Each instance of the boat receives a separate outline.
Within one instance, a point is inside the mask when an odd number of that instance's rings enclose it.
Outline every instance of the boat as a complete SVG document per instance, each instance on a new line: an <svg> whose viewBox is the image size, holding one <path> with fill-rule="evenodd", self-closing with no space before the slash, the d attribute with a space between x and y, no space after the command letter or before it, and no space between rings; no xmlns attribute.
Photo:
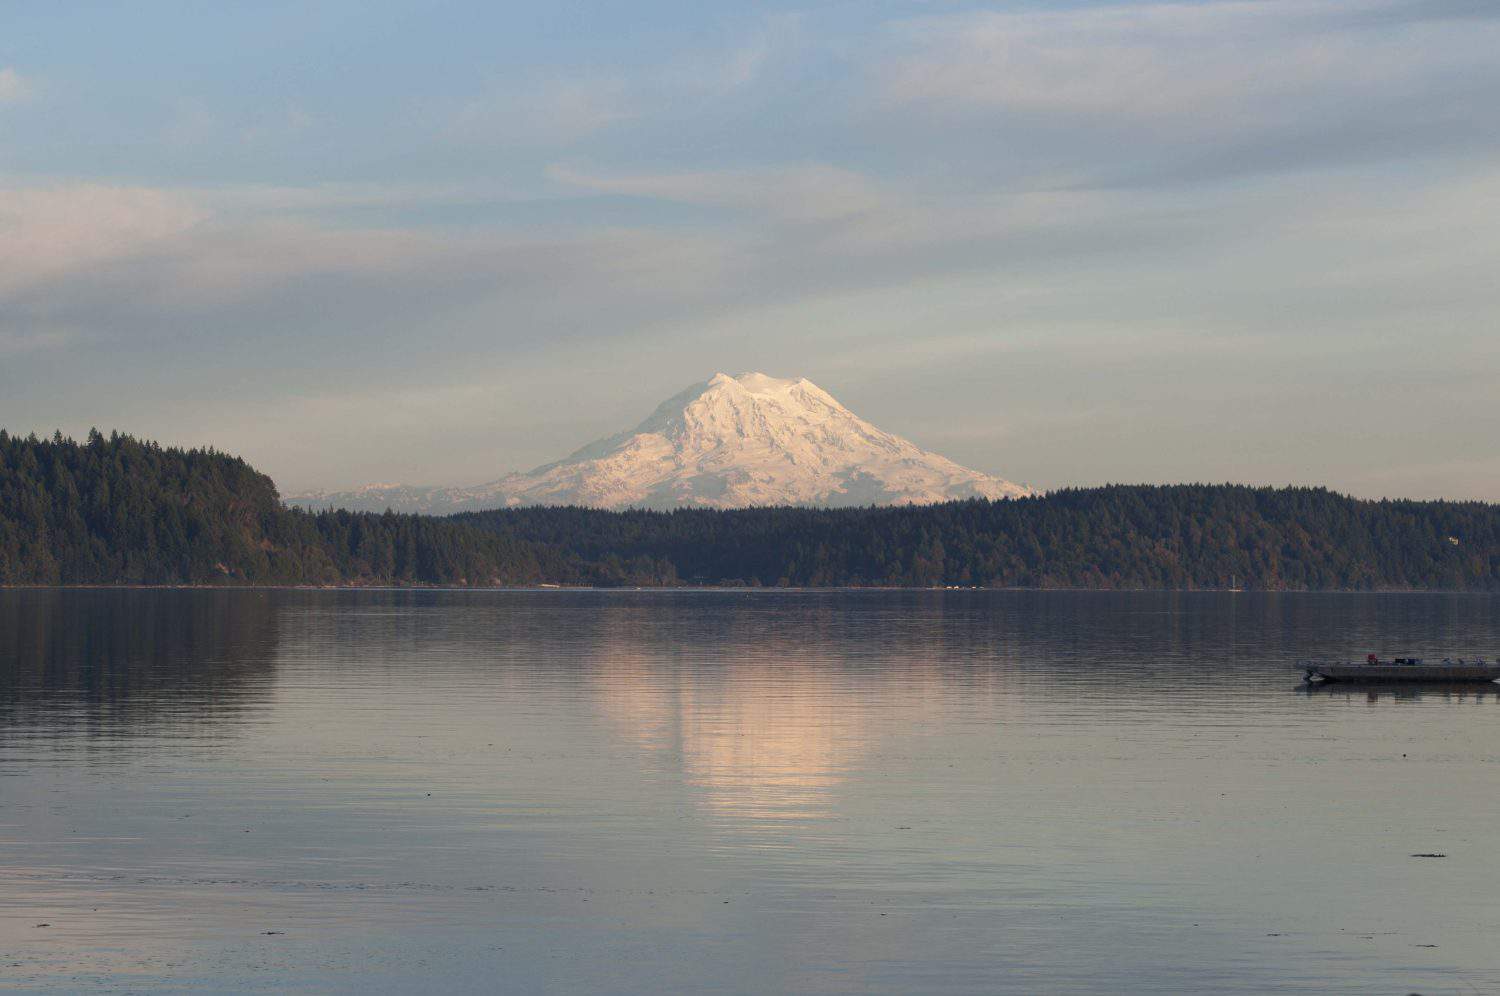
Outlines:
<svg viewBox="0 0 1500 996"><path fill-rule="evenodd" d="M1461 683L1492 682L1500 678L1500 661L1488 662L1484 659L1445 659L1440 662L1430 662L1422 658L1406 657L1383 660L1370 653L1364 662L1335 662L1303 661L1298 663L1304 668L1306 680L1370 682L1402 681L1406 682Z"/></svg>

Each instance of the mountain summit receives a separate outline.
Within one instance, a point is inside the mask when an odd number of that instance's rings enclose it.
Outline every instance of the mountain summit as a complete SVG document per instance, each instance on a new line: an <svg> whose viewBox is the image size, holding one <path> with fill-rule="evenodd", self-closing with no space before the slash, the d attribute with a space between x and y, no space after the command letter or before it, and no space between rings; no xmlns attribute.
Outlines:
<svg viewBox="0 0 1500 996"><path fill-rule="evenodd" d="M376 486L340 494L314 493L287 499L301 505L442 512L520 505L581 505L609 508L739 507L776 505L841 506L930 503L969 497L1006 498L1032 494L1026 487L961 466L862 420L807 379L777 379L758 372L731 376L721 373L667 400L636 428L585 446L564 459L475 488L420 488Z"/></svg>

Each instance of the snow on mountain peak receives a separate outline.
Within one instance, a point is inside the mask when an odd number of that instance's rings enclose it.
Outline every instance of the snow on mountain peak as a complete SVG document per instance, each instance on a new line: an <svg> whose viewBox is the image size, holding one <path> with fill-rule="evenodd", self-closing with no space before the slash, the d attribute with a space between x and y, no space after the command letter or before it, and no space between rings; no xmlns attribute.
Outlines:
<svg viewBox="0 0 1500 996"><path fill-rule="evenodd" d="M777 378L755 371L732 376L721 372L667 400L634 429L588 444L562 460L473 489L425 489L426 501L411 502L422 489L391 488L388 495L412 511L451 511L501 506L575 504L612 508L733 507L778 505L836 506L927 503L970 497L1006 498L1032 494L1028 488L961 466L862 420L807 378ZM301 495L288 500L304 504L373 507L367 488L358 493Z"/></svg>

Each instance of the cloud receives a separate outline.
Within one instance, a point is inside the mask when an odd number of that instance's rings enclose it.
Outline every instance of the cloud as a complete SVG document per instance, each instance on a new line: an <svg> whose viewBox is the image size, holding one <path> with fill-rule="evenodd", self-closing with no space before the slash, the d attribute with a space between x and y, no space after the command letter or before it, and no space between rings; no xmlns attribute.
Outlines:
<svg viewBox="0 0 1500 996"><path fill-rule="evenodd" d="M156 189L89 184L0 189L0 295L133 255L143 254L166 240L182 235L203 221L206 213L188 196Z"/></svg>
<svg viewBox="0 0 1500 996"><path fill-rule="evenodd" d="M1393 197L1389 184L1331 179L1314 188L1267 184L1228 196L1218 191L1075 190L974 194L885 181L826 163L783 168L644 174L555 168L554 180L589 190L723 209L724 215L690 227L597 226L566 232L348 226L317 218L316 206L464 196L463 188L395 187L160 189L79 184L0 190L0 330L11 351L33 344L145 340L186 332L212 339L250 334L259 341L312 335L319 349L368 340L373 364L399 353L404 330L419 329L473 351L548 338L599 341L760 309L772 301L790 309L831 294L895 293L939 279L987 281L995 292L1042 312L1083 287L1095 295L1166 294L1155 259L1186 264L1217 297L1183 293L1177 298L1180 320L1214 324L1228 311L1256 312L1268 280L1280 288L1278 307L1296 298L1309 313L1368 311L1393 316L1452 300L1459 312L1474 303L1473 274L1497 261L1482 206L1498 196L1492 171ZM1358 257L1340 258L1352 236L1362 247Z"/></svg>
<svg viewBox="0 0 1500 996"><path fill-rule="evenodd" d="M1160 202L1124 192L1080 189L1046 190L952 191L910 180L899 184L831 164L800 164L778 168L710 170L684 173L632 174L554 166L549 173L556 181L595 191L721 209L729 216L718 221L717 238L736 243L747 271L737 278L742 284L755 283L768 295L795 297L824 280L843 286L925 277L934 273L984 270L1007 260L1020 263L1074 253L1084 257L1118 248L1118 230L1131 230L1137 239L1182 238L1192 225L1162 217Z"/></svg>
<svg viewBox="0 0 1500 996"><path fill-rule="evenodd" d="M72 344L78 338L71 330L57 328L45 329L33 328L25 331L9 330L0 327L0 356L13 356L25 353L61 348Z"/></svg>
<svg viewBox="0 0 1500 996"><path fill-rule="evenodd" d="M1383 4L1374 4L1353 14L1352 18L1356 23L1375 24L1403 24L1426 21L1500 19L1500 8L1490 0L1392 0Z"/></svg>
<svg viewBox="0 0 1500 996"><path fill-rule="evenodd" d="M619 319L675 301L693 301L722 287L730 248L694 234L605 227L567 236L491 230L463 232L341 226L253 207L319 200L256 188L243 193L73 185L0 191L0 334L13 350L27 343L87 339L92 342L142 342L191 330L207 338L302 336L315 329L327 344L399 334L404 323L422 325L485 301L497 302L519 321L507 334L516 338L586 318L594 307L603 307ZM55 330L43 341L37 329Z"/></svg>
<svg viewBox="0 0 1500 996"><path fill-rule="evenodd" d="M258 106L251 112L232 115L225 113L200 97L179 97L173 104L170 118L161 131L162 140L172 146L185 150L197 150L217 146L232 146L238 155L257 147L285 147L314 129L319 123L318 119L296 103L273 107Z"/></svg>
<svg viewBox="0 0 1500 996"><path fill-rule="evenodd" d="M798 47L801 36L801 17L786 13L763 18L754 30L730 44L677 54L653 64L608 70L580 67L539 76L498 75L483 92L462 102L449 116L446 136L461 143L507 147L565 147L627 124L646 127L655 122L701 111L761 82L776 61Z"/></svg>
<svg viewBox="0 0 1500 996"><path fill-rule="evenodd" d="M298 138L318 126L319 122L315 117L298 105L292 104L279 109L265 112L255 120L239 128L238 137L241 144L250 145L283 143Z"/></svg>
<svg viewBox="0 0 1500 996"><path fill-rule="evenodd" d="M1095 159L1094 176L1110 172L1180 179L1207 174L1281 169L1345 158L1378 158L1431 153L1438 148L1493 143L1500 116L1493 95L1500 86L1500 65L1492 56L1500 42L1500 18L1457 18L1461 4L1417 5L1378 0L1219 0L1202 4L1164 3L1017 12L967 11L888 24L887 42L867 69L884 106L924 133L975 127L992 136L999 161L1026 159L1078 166Z"/></svg>
<svg viewBox="0 0 1500 996"><path fill-rule="evenodd" d="M638 112L630 100L627 84L622 78L610 76L581 76L573 78L496 82L488 92L464 102L454 114L447 128L448 136L463 143L506 146L527 145L556 146L571 143L633 118Z"/></svg>
<svg viewBox="0 0 1500 996"><path fill-rule="evenodd" d="M19 102L29 97L33 91L32 84L12 67L0 68L0 104Z"/></svg>
<svg viewBox="0 0 1500 996"><path fill-rule="evenodd" d="M768 74L783 65L804 47L804 16L795 12L765 16L757 26L732 44L680 56L643 75L639 82L643 88L661 98L671 95L692 100L721 99L762 82Z"/></svg>
<svg viewBox="0 0 1500 996"><path fill-rule="evenodd" d="M827 164L814 163L772 168L649 174L616 174L588 171L565 165L553 165L547 175L558 182L598 192L648 198L685 204L733 209L788 222L824 221L863 214L881 208L887 196L873 179L856 171Z"/></svg>
<svg viewBox="0 0 1500 996"><path fill-rule="evenodd" d="M883 71L885 93L891 101L921 104L939 112L993 109L1050 114L1105 115L1144 119L1189 114L1233 104L1244 110L1320 83L1356 88L1376 76L1398 73L1411 56L1377 68L1361 65L1359 40L1331 36L1326 30L1327 6L1302 0L1266 0L1254 3L1224 0L1202 4L1161 4L1019 13L979 12L928 18L903 25L913 51L897 55Z"/></svg>

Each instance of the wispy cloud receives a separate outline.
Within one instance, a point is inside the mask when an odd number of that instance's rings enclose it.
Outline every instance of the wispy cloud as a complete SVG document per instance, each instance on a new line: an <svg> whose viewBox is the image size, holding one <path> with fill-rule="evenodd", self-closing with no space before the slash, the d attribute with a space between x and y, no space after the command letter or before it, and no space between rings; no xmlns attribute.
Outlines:
<svg viewBox="0 0 1500 996"><path fill-rule="evenodd" d="M377 317L383 329L486 300L506 302L513 314L579 313L593 302L612 300L618 315L647 302L702 295L722 285L726 246L700 236L627 229L598 229L572 235L542 235L492 230L462 234L407 229L336 226L283 212L284 205L326 204L327 193L256 189L207 191L71 185L0 189L0 332L19 342L21 333L42 327L75 329L93 340L153 338L187 323L209 336L267 335L271 330L255 326L272 315L292 328L322 327L330 337L362 337L361 323ZM369 194L345 191L331 194L336 202Z"/></svg>
<svg viewBox="0 0 1500 996"><path fill-rule="evenodd" d="M1202 4L1159 4L1017 13L975 12L896 23L894 30L911 48L881 67L885 93L891 101L922 104L933 111L958 114L988 109L1057 114L1124 116L1137 120L1199 114L1212 109L1265 112L1292 93L1331 88L1347 93L1380 81L1404 77L1426 61L1419 47L1387 52L1394 57L1373 64L1364 58L1388 47L1383 39L1330 33L1332 15L1361 3L1335 5L1307 0L1221 0Z"/></svg>
<svg viewBox="0 0 1500 996"><path fill-rule="evenodd" d="M981 128L1010 143L1007 158L1023 155L1079 163L1102 156L1126 174L1157 171L1170 178L1192 173L1281 169L1338 158L1385 158L1486 141L1500 120L1492 95L1500 85L1500 64L1492 57L1500 43L1500 19L1453 20L1456 5L1410 4L1379 0L1219 0L1202 4L1166 3L1020 12L965 12L892 23L887 46L870 70L887 107L947 127Z"/></svg>
<svg viewBox="0 0 1500 996"><path fill-rule="evenodd" d="M116 260L149 253L163 242L188 232L207 216L188 196L157 189L86 184L0 189L0 291L2 295Z"/></svg>
<svg viewBox="0 0 1500 996"><path fill-rule="evenodd" d="M162 133L163 140L174 148L195 150L215 146L234 146L239 153L253 147L273 147L291 142L306 134L318 124L317 119L302 107L294 103L276 107L258 107L251 113L227 114L203 98L194 96L177 98Z"/></svg>
<svg viewBox="0 0 1500 996"><path fill-rule="evenodd" d="M18 102L25 99L31 95L33 91L32 84L13 67L2 67L0 71L0 104Z"/></svg>
<svg viewBox="0 0 1500 996"><path fill-rule="evenodd" d="M77 334L71 330L59 328L32 328L25 330L8 330L0 325L0 356L14 356L26 353L57 349L71 345L78 340Z"/></svg>
<svg viewBox="0 0 1500 996"><path fill-rule="evenodd" d="M559 182L597 192L627 195L679 203L747 211L758 217L792 222L823 221L869 213L885 205L887 196L873 179L856 171L827 164L814 163L772 168L649 174L626 174L592 171L561 164L549 168L549 177Z"/></svg>
<svg viewBox="0 0 1500 996"><path fill-rule="evenodd" d="M1500 8L1490 0L1388 0L1384 3L1368 4L1347 15L1352 22L1378 25L1405 24L1427 21L1460 21L1500 19Z"/></svg>
<svg viewBox="0 0 1500 996"><path fill-rule="evenodd" d="M778 15L763 19L755 30L729 44L679 53L658 63L605 70L594 68L554 68L544 75L517 76L500 71L484 91L463 101L450 115L445 135L461 143L493 146L562 148L627 124L658 122L699 110L760 82L771 66L798 46L801 36L801 18L796 15Z"/></svg>
<svg viewBox="0 0 1500 996"><path fill-rule="evenodd" d="M577 76L519 82L511 80L498 81L485 93L465 101L453 115L447 130L448 137L466 144L513 146L541 145L548 146L565 145L631 119L639 112L632 102L626 80L616 76Z"/></svg>
<svg viewBox="0 0 1500 996"><path fill-rule="evenodd" d="M662 96L670 92L689 98L721 98L762 81L766 75L793 58L805 45L804 16L794 13L784 13L765 17L749 32L730 44L683 54L641 76L642 85Z"/></svg>

